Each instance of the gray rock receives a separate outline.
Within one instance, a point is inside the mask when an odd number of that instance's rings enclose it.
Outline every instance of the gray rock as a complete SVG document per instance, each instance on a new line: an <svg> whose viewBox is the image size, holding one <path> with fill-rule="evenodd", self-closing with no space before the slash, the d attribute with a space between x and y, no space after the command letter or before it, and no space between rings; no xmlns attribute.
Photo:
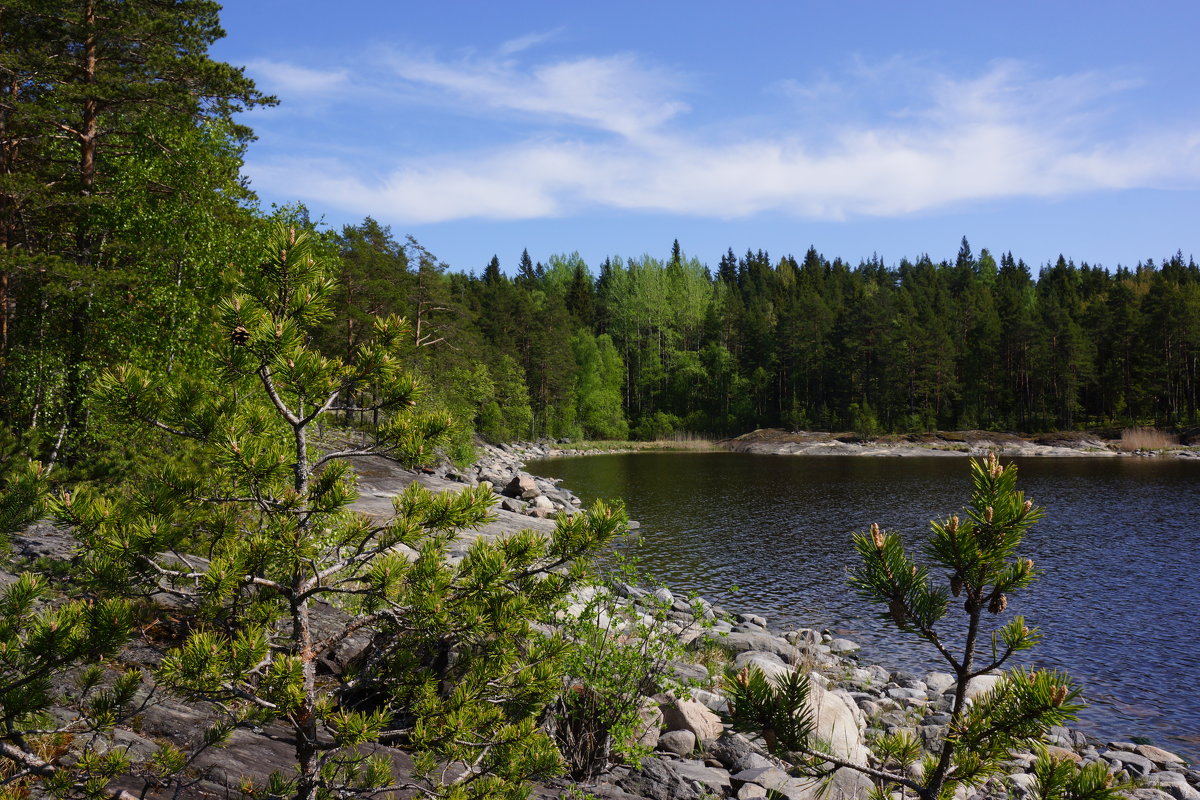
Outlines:
<svg viewBox="0 0 1200 800"><path fill-rule="evenodd" d="M1157 788L1168 793L1177 800L1200 800L1200 791L1190 785L1185 776L1179 773L1163 771L1165 772L1155 772L1144 778L1145 783L1152 788Z"/></svg>
<svg viewBox="0 0 1200 800"><path fill-rule="evenodd" d="M689 681L706 681L709 677L707 668L702 665L696 664L689 662L671 662L669 668L671 672L677 680L685 683Z"/></svg>
<svg viewBox="0 0 1200 800"><path fill-rule="evenodd" d="M617 781L619 787L633 794L652 800L697 800L700 795L693 782L684 778L677 773L662 759L651 757L642 760L640 767Z"/></svg>
<svg viewBox="0 0 1200 800"><path fill-rule="evenodd" d="M940 751L947 730L946 726L940 725L922 725L917 728L917 732L926 750L933 752Z"/></svg>
<svg viewBox="0 0 1200 800"><path fill-rule="evenodd" d="M661 737L661 731L663 720L663 715L657 703L647 698L642 698L642 703L638 710L639 720L637 732L637 742L640 746L653 750L657 745Z"/></svg>
<svg viewBox="0 0 1200 800"><path fill-rule="evenodd" d="M524 499L529 499L541 494L533 477L527 474L521 473L517 473L506 486L502 493L507 496L512 497L518 497Z"/></svg>
<svg viewBox="0 0 1200 800"><path fill-rule="evenodd" d="M850 640L842 638L837 638L832 640L829 645L831 652L841 654L850 653L859 650L861 646Z"/></svg>
<svg viewBox="0 0 1200 800"><path fill-rule="evenodd" d="M770 652L779 656L787 663L795 665L802 661L801 653L796 647L768 633L762 632L735 631L723 636L712 636L713 641L733 653L752 651Z"/></svg>
<svg viewBox="0 0 1200 800"><path fill-rule="evenodd" d="M829 743L831 754L840 757L853 764L867 764L867 756L861 732L862 715L849 696L828 691L815 684L811 684L807 706L813 715L816 735L822 740Z"/></svg>
<svg viewBox="0 0 1200 800"><path fill-rule="evenodd" d="M752 783L763 787L769 791L791 798L794 792L799 792L800 782L792 778L783 770L774 766L743 770L731 776L734 783Z"/></svg>
<svg viewBox="0 0 1200 800"><path fill-rule="evenodd" d="M774 766L772 762L756 749L750 741L740 734L726 732L705 746L705 755L714 758L731 772L736 773L751 769L762 769Z"/></svg>
<svg viewBox="0 0 1200 800"><path fill-rule="evenodd" d="M758 651L747 651L738 654L734 660L734 667L739 670L744 667L751 666L757 668L768 678L775 678L790 673L793 669L785 664L780 656L774 653Z"/></svg>
<svg viewBox="0 0 1200 800"><path fill-rule="evenodd" d="M1159 789L1153 788L1138 788L1129 792L1129 797L1133 800L1174 800L1173 795L1167 793Z"/></svg>
<svg viewBox="0 0 1200 800"><path fill-rule="evenodd" d="M918 689L897 687L886 691L887 696L895 700L926 700L927 696L925 692Z"/></svg>
<svg viewBox="0 0 1200 800"><path fill-rule="evenodd" d="M729 714L729 700L721 694L697 688L692 688L691 693L693 698L704 705L711 710L719 714Z"/></svg>
<svg viewBox="0 0 1200 800"><path fill-rule="evenodd" d="M656 600L666 606L671 606L674 602L674 596L672 592L665 587L660 587L653 592Z"/></svg>
<svg viewBox="0 0 1200 800"><path fill-rule="evenodd" d="M1024 773L1018 773L1007 776L1006 781L1016 796L1021 797L1028 796L1031 792L1034 784L1036 780L1035 776Z"/></svg>
<svg viewBox="0 0 1200 800"><path fill-rule="evenodd" d="M699 784L705 789L720 796L724 796L732 791L730 773L725 769L707 766L702 762L689 760L672 764L673 770L681 777Z"/></svg>
<svg viewBox="0 0 1200 800"><path fill-rule="evenodd" d="M999 683L1003 676L998 675L985 674L973 678L968 685L965 695L967 700L972 700L990 691Z"/></svg>
<svg viewBox="0 0 1200 800"><path fill-rule="evenodd" d="M1138 744L1135 749L1134 752L1147 758L1158 765L1182 765L1185 763L1183 759L1173 753L1151 745L1144 745Z"/></svg>
<svg viewBox="0 0 1200 800"><path fill-rule="evenodd" d="M666 752L673 753L680 756L688 756L695 750L697 741L695 734L688 730L676 730L663 733L659 736L655 749Z"/></svg>
<svg viewBox="0 0 1200 800"><path fill-rule="evenodd" d="M1149 759L1134 752L1129 752L1118 750L1109 750L1101 753L1101 757L1111 763L1124 769L1132 775L1142 777L1148 775L1153 771L1154 765Z"/></svg>
<svg viewBox="0 0 1200 800"><path fill-rule="evenodd" d="M956 677L950 673L940 672L930 672L924 678L924 682L930 695L939 695L956 685L957 681Z"/></svg>
<svg viewBox="0 0 1200 800"><path fill-rule="evenodd" d="M664 718L664 725L668 731L679 730L690 730L698 741L702 742L719 737L723 731L720 718L702 704L693 699L673 699L660 705Z"/></svg>
<svg viewBox="0 0 1200 800"><path fill-rule="evenodd" d="M818 631L811 629L797 629L797 630L789 632L784 635L785 640L795 646L799 646L803 644L815 645L821 643L821 636Z"/></svg>
<svg viewBox="0 0 1200 800"><path fill-rule="evenodd" d="M767 797L767 789L755 783L746 783L741 786L736 795L737 800L756 800Z"/></svg>
<svg viewBox="0 0 1200 800"><path fill-rule="evenodd" d="M841 768L836 771L828 785L822 789L818 782L817 788L819 800L863 800L869 796L874 786L871 780L866 776L855 770L847 768Z"/></svg>

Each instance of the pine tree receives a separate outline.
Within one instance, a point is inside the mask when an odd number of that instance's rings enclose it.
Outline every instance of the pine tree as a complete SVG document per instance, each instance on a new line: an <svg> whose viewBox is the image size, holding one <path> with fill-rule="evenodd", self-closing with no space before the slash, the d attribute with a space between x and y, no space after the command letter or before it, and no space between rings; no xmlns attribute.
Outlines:
<svg viewBox="0 0 1200 800"><path fill-rule="evenodd" d="M235 112L274 100L260 95L240 69L209 58L208 47L224 35L218 23L219 4L210 0L164 3L153 0L13 0L0 5L0 399L0 415L15 428L51 430L44 447L48 464L64 454L70 462L79 460L89 434L86 389L98 370L141 350L168 369L179 344L192 333L228 258L215 231L240 218L239 201L249 195L238 176L242 148L251 137L249 129L232 121Z"/></svg>
<svg viewBox="0 0 1200 800"><path fill-rule="evenodd" d="M75 526L82 543L81 576L94 589L169 593L192 615L184 643L167 653L155 676L159 684L192 701L213 703L225 712L222 731L275 719L289 726L293 738L297 768L255 790L300 800L402 789L457 798L521 796L527 776L555 772L560 762L552 744L536 725L541 710L559 688L562 641L533 631L585 574L580 559L615 536L624 519L603 506L560 523L551 537L527 532L494 543L479 539L456 564L446 558L456 533L488 521L492 494L488 485L435 496L415 483L394 500L395 516L383 522L349 510L356 489L346 460L378 454L415 466L433 461L455 425L446 413L420 407L425 388L399 358L411 336L399 318L381 318L346 360L321 356L308 345L309 330L327 318L334 284L309 234L279 226L269 238L259 266L246 272L240 290L219 307L221 338L213 346L208 371L168 384L128 366L106 374L96 389L114 414L189 442L189 467L170 467L117 505L84 491L55 502L58 517ZM322 418L346 410L379 414L379 423L340 435L331 449L315 449L311 438ZM318 678L317 667L354 634L373 637L358 665L338 682ZM418 773L404 782L392 778L389 758L370 755L373 743L401 744L416 751ZM345 614L332 630L317 627L318 608L331 602ZM348 407L349 398L371 397L370 406Z"/></svg>
<svg viewBox="0 0 1200 800"><path fill-rule="evenodd" d="M1066 673L1017 667L1004 674L993 688L967 702L967 691L972 680L1002 668L1013 656L1036 645L1041 635L1019 615L990 633L990 647L985 648L984 619L1005 612L1012 594L1027 587L1037 576L1032 559L1016 556L1026 533L1044 513L1016 489L1016 466L1001 466L993 453L986 461L971 460L972 498L964 516L931 523L932 534L924 550L934 567L920 565L907 554L899 535L874 526L853 538L861 562L852 572L851 583L863 597L886 606L883 616L902 631L933 646L956 675L951 716L943 743L917 764L914 743L903 733L885 736L875 742L876 764L854 764L823 751L813 739L814 724L804 710L808 692L807 681L796 672L775 684L757 670L746 669L729 677L735 727L764 734L774 753L790 757L809 771L824 763L861 772L875 780L881 797L893 789L910 790L923 800L949 797L957 787L978 787L1000 773L1011 751L1041 747L1049 728L1076 717L1080 692ZM1040 782L1033 795L1045 799L1067 796L1081 800L1114 800L1119 794L1103 763L1081 768L1065 762L1056 762L1043 752ZM961 649L956 649L942 624L953 599L962 598L966 624ZM933 569L949 572L948 588L933 584Z"/></svg>

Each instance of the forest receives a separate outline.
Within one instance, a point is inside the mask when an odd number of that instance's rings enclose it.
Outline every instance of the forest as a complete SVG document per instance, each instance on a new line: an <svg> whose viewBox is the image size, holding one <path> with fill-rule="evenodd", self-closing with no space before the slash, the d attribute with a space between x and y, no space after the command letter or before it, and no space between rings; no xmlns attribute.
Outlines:
<svg viewBox="0 0 1200 800"><path fill-rule="evenodd" d="M216 4L192 3L167 24L139 3L84 3L82 16L59 14L51 2L5 5L0 94L0 418L14 445L48 462L74 464L123 442L93 410L88 388L105 369L128 361L162 376L189 369L190 354L215 334L209 311L253 258L272 219L312 229L318 246L338 266L332 317L321 324L313 341L326 355L346 357L376 317L397 314L409 320L408 359L461 424L460 449L468 448L471 430L493 441L540 438L651 439L682 433L735 435L763 426L876 433L978 428L1025 432L1130 424L1183 425L1197 421L1200 346L1200 268L1182 253L1111 269L1062 257L1034 268L1009 252L973 251L965 236L952 263L919 255L892 265L875 258L853 265L807 246L801 257L729 249L712 267L664 236L664 252L585 263L576 252L534 262L526 251L506 262L447 265L416 241L371 218L335 230L310 222L322 209L260 207L240 169L253 132L237 121L239 112L278 101L259 92L242 69L208 59L206 47L221 36Z"/></svg>

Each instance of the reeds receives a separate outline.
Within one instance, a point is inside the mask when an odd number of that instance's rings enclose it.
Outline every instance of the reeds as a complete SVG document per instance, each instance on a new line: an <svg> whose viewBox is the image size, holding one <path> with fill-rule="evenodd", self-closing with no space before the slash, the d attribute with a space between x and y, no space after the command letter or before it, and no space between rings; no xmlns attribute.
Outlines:
<svg viewBox="0 0 1200 800"><path fill-rule="evenodd" d="M1121 434L1120 449L1127 452L1139 451L1158 450L1174 447L1178 444L1176 437L1152 427L1137 427L1124 429Z"/></svg>

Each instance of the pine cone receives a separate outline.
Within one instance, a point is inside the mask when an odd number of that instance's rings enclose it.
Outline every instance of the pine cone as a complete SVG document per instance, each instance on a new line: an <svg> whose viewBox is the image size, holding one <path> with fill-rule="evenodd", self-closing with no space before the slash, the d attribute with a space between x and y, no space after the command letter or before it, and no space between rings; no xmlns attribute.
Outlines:
<svg viewBox="0 0 1200 800"><path fill-rule="evenodd" d="M906 625L908 620L907 613L902 602L898 599L892 599L889 603L889 612L893 620L897 625L902 627Z"/></svg>
<svg viewBox="0 0 1200 800"><path fill-rule="evenodd" d="M960 596L962 592L964 583L962 578L956 575L951 577L950 584L952 594L956 597Z"/></svg>
<svg viewBox="0 0 1200 800"><path fill-rule="evenodd" d="M245 346L248 342L250 338L250 334L244 326L238 325L230 332L230 341L236 346Z"/></svg>
<svg viewBox="0 0 1200 800"><path fill-rule="evenodd" d="M995 593L992 597L988 607L989 612L993 614L998 614L1004 611L1007 606L1007 596L1003 593Z"/></svg>

